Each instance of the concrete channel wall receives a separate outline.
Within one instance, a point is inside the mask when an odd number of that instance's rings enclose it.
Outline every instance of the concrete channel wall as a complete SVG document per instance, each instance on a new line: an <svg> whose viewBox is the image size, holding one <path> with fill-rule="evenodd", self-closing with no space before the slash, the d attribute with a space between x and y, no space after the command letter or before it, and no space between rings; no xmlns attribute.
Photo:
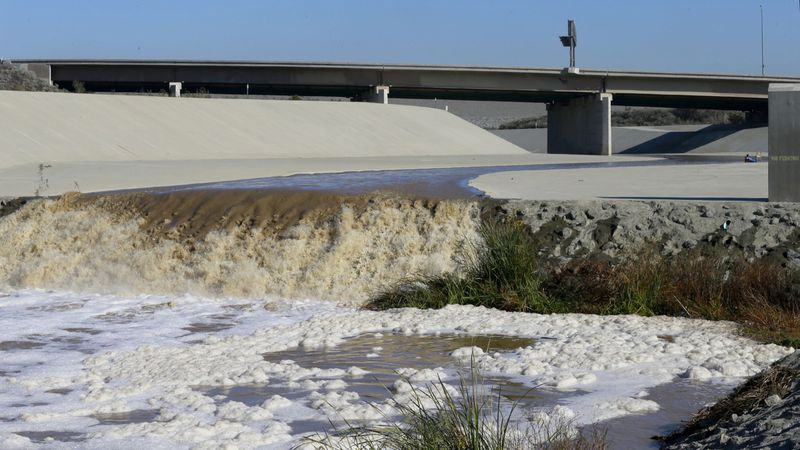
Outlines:
<svg viewBox="0 0 800 450"><path fill-rule="evenodd" d="M524 150L452 114L431 108L366 103L227 99L177 98L138 96L0 91L0 169L16 165L82 161L183 160L338 157L503 154L527 154Z"/></svg>
<svg viewBox="0 0 800 450"><path fill-rule="evenodd" d="M800 202L800 84L773 84L769 88L769 200L777 202Z"/></svg>

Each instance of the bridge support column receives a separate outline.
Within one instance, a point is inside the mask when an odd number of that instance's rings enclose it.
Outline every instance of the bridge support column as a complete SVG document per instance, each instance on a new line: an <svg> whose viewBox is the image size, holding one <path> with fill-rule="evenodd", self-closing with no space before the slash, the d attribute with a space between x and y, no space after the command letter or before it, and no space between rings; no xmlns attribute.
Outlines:
<svg viewBox="0 0 800 450"><path fill-rule="evenodd" d="M373 86L368 90L360 93L354 100L357 101L363 101L367 102L376 103L388 104L389 94L390 89L389 86L383 85L376 85L378 86Z"/></svg>
<svg viewBox="0 0 800 450"><path fill-rule="evenodd" d="M169 85L169 96L172 97L180 97L181 95L182 86L182 82L170 82Z"/></svg>
<svg viewBox="0 0 800 450"><path fill-rule="evenodd" d="M23 70L27 70L35 74L37 78L47 82L51 86L53 85L51 75L51 67L49 64L37 63L25 63L16 65Z"/></svg>
<svg viewBox="0 0 800 450"><path fill-rule="evenodd" d="M769 155L768 178L769 201L778 202L800 202L800 84L770 84L768 98L768 135Z"/></svg>
<svg viewBox="0 0 800 450"><path fill-rule="evenodd" d="M597 94L553 103L548 105L548 128L547 137L548 153L605 155L611 155L612 151L611 130L611 111L612 95L604 93Z"/></svg>

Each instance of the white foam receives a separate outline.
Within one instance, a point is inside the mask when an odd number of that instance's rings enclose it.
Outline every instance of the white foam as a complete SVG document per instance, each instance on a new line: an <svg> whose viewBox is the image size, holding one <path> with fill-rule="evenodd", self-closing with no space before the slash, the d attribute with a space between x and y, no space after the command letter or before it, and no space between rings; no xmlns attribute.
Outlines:
<svg viewBox="0 0 800 450"><path fill-rule="evenodd" d="M375 293L390 286L411 274L434 276L458 270L458 260L478 242L479 205L473 202L440 201L434 209L421 202L376 197L361 210L344 204L326 220L319 224L301 220L276 235L272 229L263 230L248 227L210 232L193 244L174 236L155 239L139 228L144 219L122 217L96 204L77 205L70 203L74 195L54 200L34 200L0 222L0 288L50 288L107 293L130 296L142 293L181 295L187 292L206 297L255 297L274 296L300 298L311 296L359 306ZM310 340L309 346L320 345Z"/></svg>
<svg viewBox="0 0 800 450"><path fill-rule="evenodd" d="M433 334L439 333L498 334L535 338L535 344L509 352L484 352L467 347L453 352L453 361L471 359L487 374L505 374L527 384L570 393L562 403L577 424L655 410L658 404L641 396L641 392L680 376L730 384L756 372L791 350L773 345L761 345L736 334L734 324L662 317L521 314L474 307L451 306L438 310L403 309L385 312L363 311L312 300L216 299L185 297L76 295L68 292L12 291L0 303L0 328L9 350L4 350L0 389L0 444L28 446L22 433L31 431L79 433L89 440L80 443L87 448L115 447L146 443L151 448L234 445L246 448L258 446L290 446L300 435L292 428L297 421L317 420L323 428L327 420L382 421L396 414L395 402L410 401L411 387L458 381L454 371L448 368L398 369L408 380L396 383L397 398L371 404L350 389L347 376L370 376L361 368L346 366L339 368L303 367L293 361L267 361L263 354L302 346L312 348L338 345L353 336L377 333ZM304 390L297 399L271 395L252 405L218 393L254 384ZM149 410L157 417L123 425L102 422L103 415ZM456 388L447 388L450 395L459 396Z"/></svg>

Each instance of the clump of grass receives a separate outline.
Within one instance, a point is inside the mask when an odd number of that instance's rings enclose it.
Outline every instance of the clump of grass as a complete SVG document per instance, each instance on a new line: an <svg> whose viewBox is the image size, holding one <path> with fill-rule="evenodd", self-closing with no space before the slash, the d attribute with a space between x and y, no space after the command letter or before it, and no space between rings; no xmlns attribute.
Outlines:
<svg viewBox="0 0 800 450"><path fill-rule="evenodd" d="M456 394L451 393L448 385L441 380L424 388L412 387L411 401L406 403L395 401L396 407L400 414L400 421L396 422L387 417L389 425L363 426L348 424L322 436L311 436L301 442L299 448L342 449L395 449L399 450L434 449L466 450L541 449L558 450L562 449L599 450L606 448L605 434L594 429L590 436L579 433L566 421L544 424L531 422L531 427L519 428L512 420L517 403L513 403L508 407L503 407L501 394L491 395L491 388L485 385L473 362L469 377L460 375Z"/></svg>
<svg viewBox="0 0 800 450"><path fill-rule="evenodd" d="M664 255L652 250L640 252L636 258L625 258L619 263L602 260L575 261L564 270L552 274L546 281L544 289L551 296L562 297L562 302L573 312L604 314L668 315L714 320L728 320L740 323L745 333L764 341L797 347L800 342L800 305L798 293L800 274L775 262L764 260L749 261L740 256L733 255L723 249L694 249L672 256Z"/></svg>
<svg viewBox="0 0 800 450"><path fill-rule="evenodd" d="M542 290L543 270L533 250L536 246L525 224L514 219L485 220L479 231L483 242L462 262L464 275L447 274L434 277L414 277L377 296L366 307L373 309L385 309L397 307L440 308L449 304L464 304L516 311L547 313L563 311L563 307Z"/></svg>

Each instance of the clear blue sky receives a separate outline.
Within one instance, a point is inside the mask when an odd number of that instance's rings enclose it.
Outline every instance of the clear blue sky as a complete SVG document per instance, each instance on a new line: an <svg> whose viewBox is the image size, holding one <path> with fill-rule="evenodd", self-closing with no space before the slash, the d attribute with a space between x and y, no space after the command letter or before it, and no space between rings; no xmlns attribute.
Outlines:
<svg viewBox="0 0 800 450"><path fill-rule="evenodd" d="M565 33L567 18L575 19L578 29L577 63L584 68L761 74L760 3L764 8L766 74L800 76L800 2L796 0L557 0L547 1L523 0L217 0L0 0L0 58L123 58L309 61L484 65L538 67L564 67L569 56L556 37Z"/></svg>

